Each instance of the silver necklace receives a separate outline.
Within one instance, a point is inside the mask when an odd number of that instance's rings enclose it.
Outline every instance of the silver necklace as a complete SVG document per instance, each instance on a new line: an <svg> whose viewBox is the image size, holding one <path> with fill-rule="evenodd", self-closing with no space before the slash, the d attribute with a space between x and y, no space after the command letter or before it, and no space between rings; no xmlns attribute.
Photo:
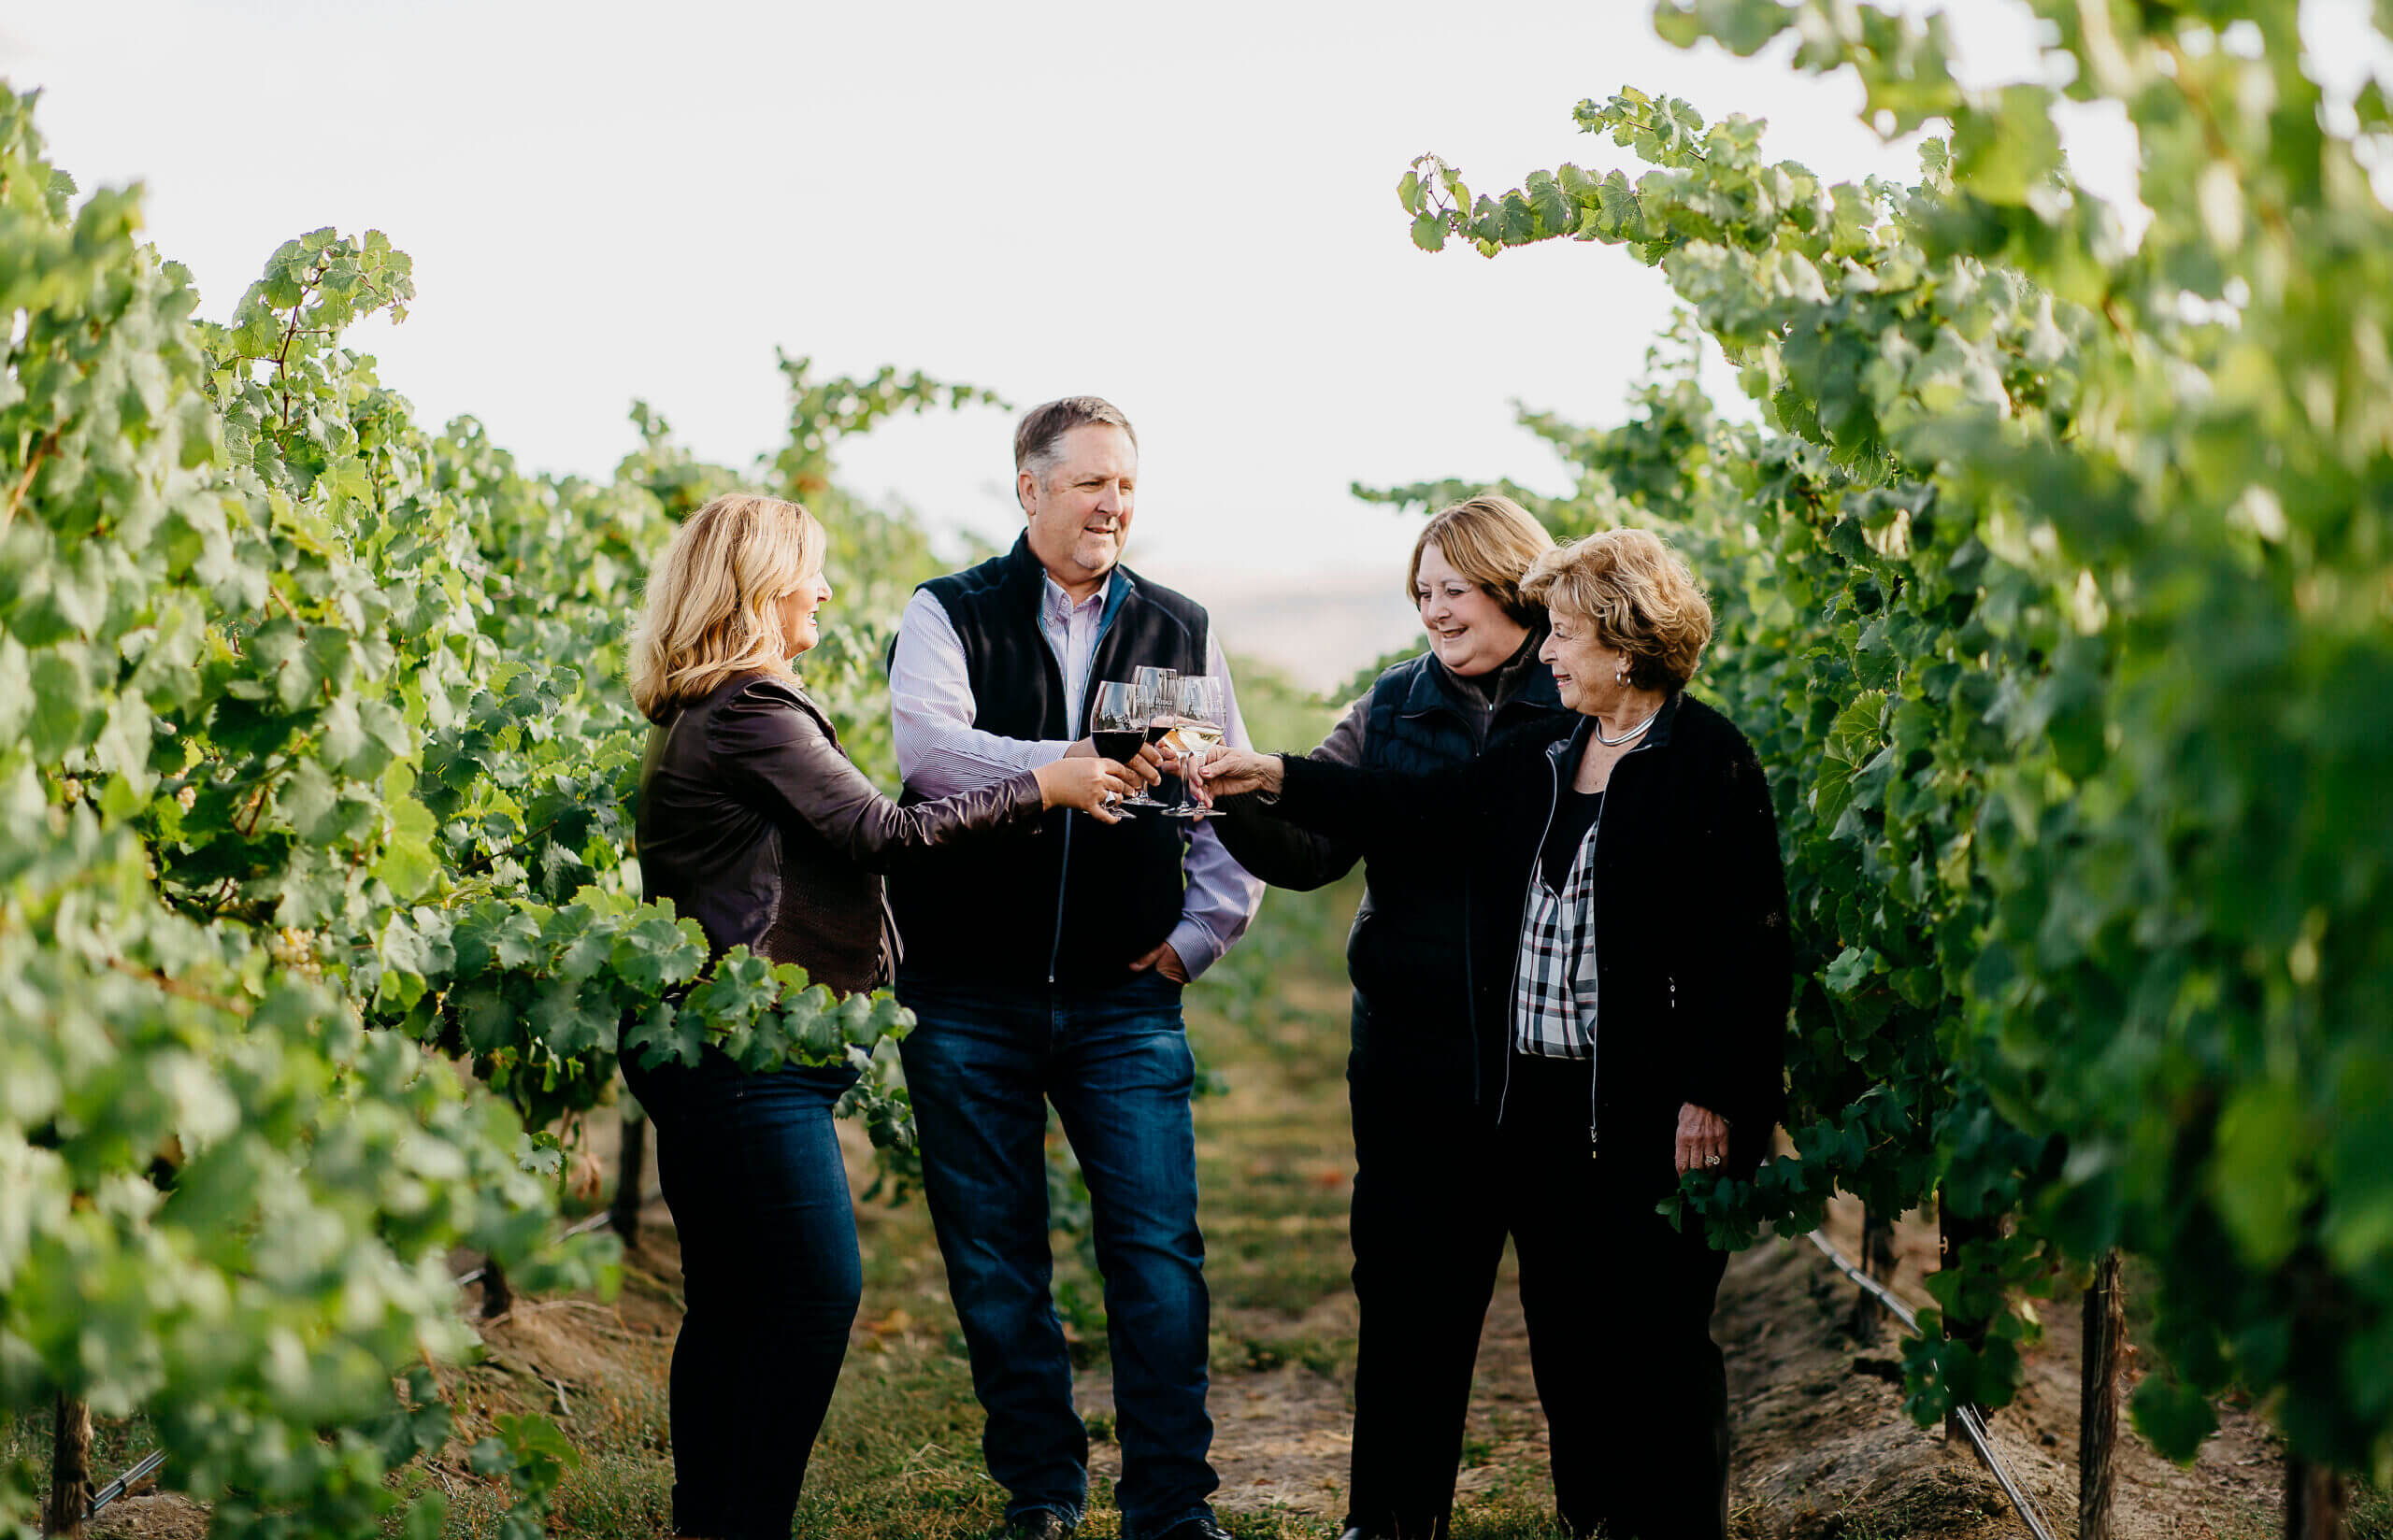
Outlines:
<svg viewBox="0 0 2393 1540"><path fill-rule="evenodd" d="M1634 727L1624 732L1617 737L1607 737L1604 734L1599 718L1591 718L1593 734L1598 743L1605 747L1617 747L1630 742L1645 732L1658 716L1658 707Z"/></svg>

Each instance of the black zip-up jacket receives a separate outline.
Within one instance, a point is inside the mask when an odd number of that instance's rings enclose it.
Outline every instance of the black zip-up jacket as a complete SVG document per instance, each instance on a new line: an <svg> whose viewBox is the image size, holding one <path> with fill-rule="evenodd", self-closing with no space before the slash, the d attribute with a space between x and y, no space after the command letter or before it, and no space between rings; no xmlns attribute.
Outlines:
<svg viewBox="0 0 2393 1540"><path fill-rule="evenodd" d="M1595 837L1598 1063L1593 1126L1608 1159L1616 1152L1666 1189L1679 1106L1692 1102L1731 1120L1731 1165L1745 1170L1761 1158L1784 1105L1784 1034L1792 970L1783 870L1768 785L1751 746L1720 713L1681 693L1672 696L1639 747L1614 764ZM1474 893L1468 938L1475 1014L1510 1027L1525 908L1544 833L1593 728L1588 719L1559 743L1512 735L1467 766L1421 777L1354 768L1289 756L1275 814L1299 825L1371 849L1396 842L1440 842L1467 866Z"/></svg>
<svg viewBox="0 0 2393 1540"><path fill-rule="evenodd" d="M1484 1017L1473 997L1466 935L1474 899L1469 863L1437 844L1385 840L1370 848L1306 832L1233 796L1212 821L1225 848L1248 871L1274 886L1304 891L1335 882L1364 859L1368 885L1350 932L1346 960L1354 986L1352 1073L1357 1083L1400 1087L1408 1098L1479 1105L1492 1118L1507 1049L1507 1016ZM1541 620L1510 663L1476 683L1493 694L1485 704L1461 698L1474 685L1456 679L1433 654L1424 653L1388 668L1311 757L1330 763L1417 775L1466 765L1496 742L1516 734L1546 741L1566 735L1580 719L1558 700L1551 671L1535 657L1546 632ZM1509 887L1498 891L1498 904L1513 899Z"/></svg>
<svg viewBox="0 0 2393 1540"><path fill-rule="evenodd" d="M697 919L716 957L738 943L776 962L795 962L839 995L886 985L900 953L880 874L912 854L1010 825L1035 828L1043 805L1036 776L1029 771L965 793L903 807L879 792L845 755L832 725L791 677L747 674L674 709L651 730L643 765L636 836L646 899L671 899L679 913Z"/></svg>

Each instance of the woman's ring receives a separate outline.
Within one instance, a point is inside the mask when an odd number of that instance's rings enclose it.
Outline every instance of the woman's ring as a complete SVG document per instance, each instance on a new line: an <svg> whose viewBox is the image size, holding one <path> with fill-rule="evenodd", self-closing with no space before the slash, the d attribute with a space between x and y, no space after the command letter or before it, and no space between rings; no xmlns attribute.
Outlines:
<svg viewBox="0 0 2393 1540"><path fill-rule="evenodd" d="M1722 1158L1716 1154L1706 1156L1704 1163L1708 1167L1718 1166L1721 1162Z"/></svg>

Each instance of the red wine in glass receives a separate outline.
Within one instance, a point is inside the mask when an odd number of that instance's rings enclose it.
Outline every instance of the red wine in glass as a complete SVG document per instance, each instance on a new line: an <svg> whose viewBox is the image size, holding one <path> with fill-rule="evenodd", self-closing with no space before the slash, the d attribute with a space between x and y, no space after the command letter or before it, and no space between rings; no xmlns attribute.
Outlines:
<svg viewBox="0 0 2393 1540"><path fill-rule="evenodd" d="M1100 756L1126 765L1136 759L1142 745L1153 740L1154 735L1134 728L1125 730L1096 730L1092 734L1095 748Z"/></svg>
<svg viewBox="0 0 2393 1540"><path fill-rule="evenodd" d="M1091 741L1098 755L1126 766L1136 760L1144 742L1143 725L1147 715L1135 687L1128 682L1108 681L1099 684L1095 693L1090 719ZM1136 816L1125 813L1129 802L1116 793L1108 799L1108 806L1123 816Z"/></svg>

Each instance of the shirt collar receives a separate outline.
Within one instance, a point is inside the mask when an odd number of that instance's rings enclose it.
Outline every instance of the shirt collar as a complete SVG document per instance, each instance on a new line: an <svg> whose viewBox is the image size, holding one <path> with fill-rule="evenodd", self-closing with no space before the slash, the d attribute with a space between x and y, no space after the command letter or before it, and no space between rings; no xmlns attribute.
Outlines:
<svg viewBox="0 0 2393 1540"><path fill-rule="evenodd" d="M1107 597L1111 585L1101 588L1085 600L1075 603L1053 578L1042 574L1042 598L1044 608L1059 618L1067 618L1079 611L1102 606Z"/></svg>
<svg viewBox="0 0 2393 1540"><path fill-rule="evenodd" d="M1096 617L1102 625L1110 626L1115 611L1136 588L1136 583L1125 567L1117 563L1111 570L1105 587L1088 599L1075 605L1065 591L1041 569L1040 613L1066 624L1075 616L1097 606Z"/></svg>

